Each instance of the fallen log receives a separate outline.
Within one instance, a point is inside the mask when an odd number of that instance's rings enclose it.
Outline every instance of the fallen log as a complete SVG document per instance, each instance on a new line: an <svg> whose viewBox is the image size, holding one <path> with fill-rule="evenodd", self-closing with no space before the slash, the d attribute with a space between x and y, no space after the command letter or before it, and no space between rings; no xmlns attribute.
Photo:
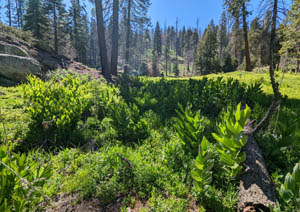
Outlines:
<svg viewBox="0 0 300 212"><path fill-rule="evenodd" d="M274 186L269 176L265 163L262 152L259 147L254 136L252 128L249 126L244 129L244 134L248 135L248 140L246 144L243 149L246 153L246 160L243 165L244 165L244 170L241 175L239 192L238 196L239 202L239 209L244 212L249 211L253 212L258 211L270 211L269 206L275 207L277 200L275 191Z"/></svg>

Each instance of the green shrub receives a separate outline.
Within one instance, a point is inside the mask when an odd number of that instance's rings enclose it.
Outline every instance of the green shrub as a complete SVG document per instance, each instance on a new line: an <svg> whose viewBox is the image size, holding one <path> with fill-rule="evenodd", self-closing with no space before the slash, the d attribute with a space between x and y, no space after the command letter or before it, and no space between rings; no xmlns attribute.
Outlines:
<svg viewBox="0 0 300 212"><path fill-rule="evenodd" d="M289 205L293 207L294 209L299 210L300 210L300 162L295 165L295 166L292 173L289 173L286 175L284 183L281 185L280 192L279 191L280 196L284 199L286 205Z"/></svg>
<svg viewBox="0 0 300 212"><path fill-rule="evenodd" d="M42 189L44 185L50 177L52 175L50 167L39 164L39 166L37 162L32 162L28 164L27 160L27 156L24 154L20 155L10 151L8 146L2 145L0 149L0 211L5 211L21 212L26 209L30 209L36 204L43 200L43 193Z"/></svg>
<svg viewBox="0 0 300 212"><path fill-rule="evenodd" d="M209 124L209 121L200 115L200 111L194 112L192 112L191 107L192 106L188 106L184 110L181 104L179 107L180 111L176 111L178 116L178 117L175 118L176 123L174 124L174 128L176 129L178 136L186 147L186 154L191 153L195 158L198 152L198 147L202 139L205 126Z"/></svg>
<svg viewBox="0 0 300 212"><path fill-rule="evenodd" d="M29 135L33 135L29 138L34 141L38 140L40 144L49 145L58 144L67 145L67 142L76 128L78 121L82 118L82 114L86 111L89 103L90 96L88 93L88 88L86 84L82 84L79 78L74 77L70 75L68 75L59 81L55 81L54 79L44 82L40 79L34 76L28 77L29 84L24 86L24 95L27 105L27 111L31 117L30 130Z"/></svg>
<svg viewBox="0 0 300 212"><path fill-rule="evenodd" d="M196 189L200 192L207 190L208 186L211 184L212 180L212 171L211 171L214 165L213 153L212 153L211 149L211 145L205 137L204 136L202 141L200 146L199 144L199 153L196 159L195 160L195 164L196 170L192 172L192 176L195 181Z"/></svg>
<svg viewBox="0 0 300 212"><path fill-rule="evenodd" d="M138 108L135 104L130 104L128 105L125 101L121 100L122 101L112 103L110 107L111 110L109 115L112 119L112 123L116 131L117 131L118 139L126 143L138 142L140 140L147 138L149 135L149 128L148 123L146 119L142 117L140 117L140 112Z"/></svg>
<svg viewBox="0 0 300 212"><path fill-rule="evenodd" d="M243 168L241 164L246 160L246 153L241 151L245 145L247 141L247 136L243 136L243 130L248 121L251 111L247 104L245 110L241 110L241 103L237 106L237 110L235 112L231 111L227 112L223 118L223 122L219 124L218 129L218 134L214 133L212 134L216 141L218 141L217 150L220 154L220 161L224 166L225 170L227 171L230 178L235 177L241 172Z"/></svg>

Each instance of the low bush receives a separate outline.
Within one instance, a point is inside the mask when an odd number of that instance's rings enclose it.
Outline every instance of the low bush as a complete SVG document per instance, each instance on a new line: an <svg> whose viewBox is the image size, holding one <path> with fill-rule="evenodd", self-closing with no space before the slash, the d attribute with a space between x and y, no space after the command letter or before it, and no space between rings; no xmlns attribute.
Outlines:
<svg viewBox="0 0 300 212"><path fill-rule="evenodd" d="M32 76L28 78L29 84L24 86L24 96L27 106L26 110L30 115L31 118L29 138L27 140L32 142L37 141L36 145L42 145L46 146L55 145L66 145L70 140L79 120L81 119L83 114L87 109L89 102L90 96L88 93L88 89L87 85L82 83L80 79L67 74L67 76L61 80L57 81L54 79L44 82L39 78Z"/></svg>

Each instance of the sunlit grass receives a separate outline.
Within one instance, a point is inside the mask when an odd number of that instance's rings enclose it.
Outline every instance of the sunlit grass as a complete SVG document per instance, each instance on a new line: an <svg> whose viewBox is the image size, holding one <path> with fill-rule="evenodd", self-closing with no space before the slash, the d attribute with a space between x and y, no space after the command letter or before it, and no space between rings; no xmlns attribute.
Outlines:
<svg viewBox="0 0 300 212"><path fill-rule="evenodd" d="M17 134L23 134L26 132L28 120L28 117L24 111L24 104L22 96L22 86L10 87L1 87L0 85L0 114L2 121L0 129L0 131L4 130L2 124L3 122L5 127L6 133L9 139L13 139L15 140L19 139Z"/></svg>
<svg viewBox="0 0 300 212"><path fill-rule="evenodd" d="M205 76L206 77L210 79L216 78L219 77L223 77L224 79L231 78L239 80L239 81L247 84L251 84L257 82L258 82L262 83L262 87L263 91L267 94L273 94L272 88L271 86L269 74L267 73L248 72L242 71L236 71L236 72L217 74L210 74ZM283 95L287 95L289 99L300 99L300 76L299 74L287 73L277 73L276 75L276 79L279 84L280 82L280 91ZM196 77L192 77L192 79L202 79L204 76L198 76ZM182 79L190 79L187 77L183 77L185 78L179 78Z"/></svg>

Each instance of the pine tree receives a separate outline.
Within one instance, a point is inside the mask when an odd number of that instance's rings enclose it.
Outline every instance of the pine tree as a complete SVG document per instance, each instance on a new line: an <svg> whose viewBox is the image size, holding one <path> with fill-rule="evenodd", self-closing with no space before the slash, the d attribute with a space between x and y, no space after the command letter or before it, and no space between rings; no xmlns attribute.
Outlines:
<svg viewBox="0 0 300 212"><path fill-rule="evenodd" d="M194 43L193 38L193 34L192 29L189 28L185 33L184 36L184 40L183 55L187 64L187 70L189 73L190 69L190 63L192 62L193 58L194 51L193 50Z"/></svg>
<svg viewBox="0 0 300 212"><path fill-rule="evenodd" d="M12 15L13 11L13 7L12 0L7 0L7 3L5 7L7 9L6 14L8 21L9 26L12 26L12 19L13 13Z"/></svg>
<svg viewBox="0 0 300 212"><path fill-rule="evenodd" d="M49 20L47 17L43 8L44 6L41 1L42 0L28 0L26 13L24 16L24 21L25 23L23 29L31 31L34 37L40 41L43 41L48 42L49 24Z"/></svg>
<svg viewBox="0 0 300 212"><path fill-rule="evenodd" d="M262 32L262 28L260 24L259 20L257 17L253 19L250 25L249 36L250 52L252 57L251 60L253 64L253 66L256 66L261 65L261 48Z"/></svg>
<svg viewBox="0 0 300 212"><path fill-rule="evenodd" d="M241 18L242 20L242 24L244 40L244 44L245 60L246 65L245 66L245 70L247 71L251 71L252 69L250 55L248 37L248 30L247 17L249 14L246 7L247 2L249 2L249 0L225 0L225 4L227 8L229 13L235 18L237 19Z"/></svg>
<svg viewBox="0 0 300 212"><path fill-rule="evenodd" d="M153 53L160 57L162 52L162 38L160 26L158 22L156 24L153 40Z"/></svg>
<svg viewBox="0 0 300 212"><path fill-rule="evenodd" d="M218 37L219 49L219 56L221 63L223 63L225 58L224 56L226 47L227 47L228 43L227 23L227 18L226 13L227 12L223 11L221 17L219 25Z"/></svg>
<svg viewBox="0 0 300 212"><path fill-rule="evenodd" d="M167 77L168 75L168 64L170 56L169 54L170 54L171 38L171 28L169 27L168 26L167 31L165 36L164 51L165 67L165 73Z"/></svg>
<svg viewBox="0 0 300 212"><path fill-rule="evenodd" d="M196 69L203 75L211 73L215 73L219 71L220 67L219 60L217 54L218 47L217 44L217 29L214 24L212 20L210 24L207 28L204 33L203 40L199 43L197 52L196 61Z"/></svg>
<svg viewBox="0 0 300 212"><path fill-rule="evenodd" d="M111 45L111 65L110 70L113 75L117 75L118 56L119 40L119 0L113 0L113 12L112 16L113 24L112 34Z"/></svg>
<svg viewBox="0 0 300 212"><path fill-rule="evenodd" d="M99 65L98 60L100 60L99 55L99 50L97 32L97 25L96 21L92 16L90 23L89 32L89 36L88 41L89 39L88 46L88 65L91 67L95 68L99 68L98 65Z"/></svg>
<svg viewBox="0 0 300 212"><path fill-rule="evenodd" d="M293 0L293 3L286 19L286 25L283 26L281 30L281 34L283 35L283 42L281 42L282 48L281 46L280 53L282 55L287 57L292 60L289 67L291 70L295 70L298 74L300 71L300 19L300 0Z"/></svg>
<svg viewBox="0 0 300 212"><path fill-rule="evenodd" d="M244 57L243 38L242 31L240 28L240 24L239 19L235 18L233 18L234 23L232 28L231 33L229 37L229 42L227 48L231 55L233 55L234 59L237 60L239 65L243 63Z"/></svg>
<svg viewBox="0 0 300 212"><path fill-rule="evenodd" d="M67 22L66 24L64 20L64 19L67 15L65 8L65 6L62 2L62 0L46 0L45 3L46 10L48 15L51 22L53 34L53 38L54 42L53 45L54 49L57 54L59 53L59 47L61 43L60 41L66 38L65 37L63 34L65 32L63 32L66 27Z"/></svg>
<svg viewBox="0 0 300 212"><path fill-rule="evenodd" d="M71 6L69 10L70 23L69 30L71 37L72 42L77 54L76 60L85 64L87 63L87 53L88 25L87 14L84 12L83 7L80 2L80 0L71 0Z"/></svg>
<svg viewBox="0 0 300 212"><path fill-rule="evenodd" d="M130 55L132 55L130 45L131 47L132 41L132 28L133 26L137 27L142 28L149 23L149 20L147 16L147 13L150 6L150 0L125 0L123 3L127 6L123 8L124 12L126 11L126 17L125 26L126 30L125 35L125 57L124 74L128 74L130 70Z"/></svg>
<svg viewBox="0 0 300 212"><path fill-rule="evenodd" d="M15 7L16 13L13 20L15 26L20 29L23 27L23 21L25 9L25 0L15 0L15 5L16 5Z"/></svg>
<svg viewBox="0 0 300 212"><path fill-rule="evenodd" d="M159 76L159 72L158 63L159 62L162 51L162 39L161 30L158 22L157 21L154 34L153 41L152 61L153 75L155 76Z"/></svg>

